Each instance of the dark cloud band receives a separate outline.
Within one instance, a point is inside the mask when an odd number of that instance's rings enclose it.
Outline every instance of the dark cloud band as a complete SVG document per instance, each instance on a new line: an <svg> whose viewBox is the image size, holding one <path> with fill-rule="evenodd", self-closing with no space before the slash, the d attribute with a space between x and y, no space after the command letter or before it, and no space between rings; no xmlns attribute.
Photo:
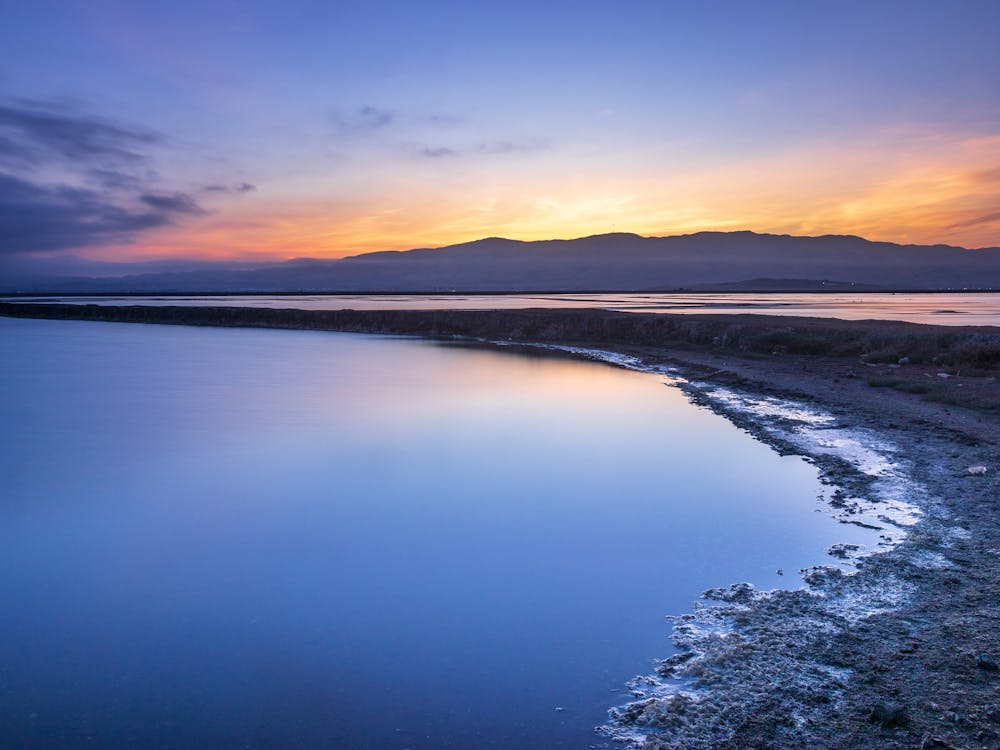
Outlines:
<svg viewBox="0 0 1000 750"><path fill-rule="evenodd" d="M88 189L65 186L44 186L35 184L12 175L0 173L0 254L24 253L82 248L111 240L122 240L134 233L172 223L179 216L200 211L186 196L143 196L142 209L128 209L110 200L102 193Z"/></svg>
<svg viewBox="0 0 1000 750"><path fill-rule="evenodd" d="M78 249L112 241L127 241L135 234L204 213L195 200L184 192L166 192L157 187L158 179L149 150L167 141L161 134L84 113L73 107L34 101L15 100L0 103L0 207L0 255ZM238 193L252 188L248 182L233 189Z"/></svg>

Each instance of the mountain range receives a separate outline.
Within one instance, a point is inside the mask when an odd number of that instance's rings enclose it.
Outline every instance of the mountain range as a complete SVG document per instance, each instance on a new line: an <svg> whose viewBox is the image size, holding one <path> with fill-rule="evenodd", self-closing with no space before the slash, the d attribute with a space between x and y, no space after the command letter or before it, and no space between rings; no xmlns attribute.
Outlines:
<svg viewBox="0 0 1000 750"><path fill-rule="evenodd" d="M438 248L372 252L340 259L303 258L248 267L204 266L189 270L119 275L0 279L0 290L11 292L349 292L666 291L684 289L752 290L883 289L1000 289L1000 247L969 249L945 245L903 245L838 235L807 237L738 231L655 237L624 233L604 234L569 240L519 241L495 237Z"/></svg>

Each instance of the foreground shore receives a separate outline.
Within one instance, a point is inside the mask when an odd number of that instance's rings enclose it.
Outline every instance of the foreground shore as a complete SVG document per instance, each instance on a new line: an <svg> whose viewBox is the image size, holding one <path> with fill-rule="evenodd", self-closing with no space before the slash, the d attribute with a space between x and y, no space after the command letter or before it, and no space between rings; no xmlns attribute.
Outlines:
<svg viewBox="0 0 1000 750"><path fill-rule="evenodd" d="M858 572L847 576L832 567L806 571L808 589L763 594L739 585L710 593L713 604L677 622L678 653L636 688L637 701L616 711L610 734L647 748L1000 748L1000 487L1000 328L958 328L869 321L860 322L744 315L639 315L588 310L432 311L322 311L182 307L0 304L0 316L329 330L448 337L615 352L646 369L674 368L688 394L782 451L807 453L836 488L844 522L851 522L852 504L877 494L880 478L834 452L796 443L795 414L775 408L767 413L743 408L749 399L763 399L825 416L817 434L830 445L860 436L883 443L901 483L894 484L922 514L903 542L877 554L850 560Z"/></svg>

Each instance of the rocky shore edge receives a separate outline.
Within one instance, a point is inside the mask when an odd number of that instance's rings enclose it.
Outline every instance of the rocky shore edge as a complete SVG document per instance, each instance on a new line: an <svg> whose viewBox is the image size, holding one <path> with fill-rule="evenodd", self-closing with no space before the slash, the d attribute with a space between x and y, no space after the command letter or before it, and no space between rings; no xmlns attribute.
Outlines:
<svg viewBox="0 0 1000 750"><path fill-rule="evenodd" d="M794 415L754 413L725 395L790 404L830 417L830 427L883 441L908 503L918 506L922 516L900 543L853 561L858 571L848 576L834 566L803 571L808 589L759 593L743 583L709 592L693 613L677 618L674 635L680 652L633 685L637 700L613 712L608 736L650 750L718 748L1000 748L1000 452L1000 328L926 326L878 321L847 321L769 316L628 314L593 310L441 311L315 311L248 308L120 306L0 303L0 316L349 331L601 349L638 360L645 367L676 368L691 399L717 411L777 449L809 456L840 493L847 515L854 501L871 500L877 477L838 455L797 442Z"/></svg>

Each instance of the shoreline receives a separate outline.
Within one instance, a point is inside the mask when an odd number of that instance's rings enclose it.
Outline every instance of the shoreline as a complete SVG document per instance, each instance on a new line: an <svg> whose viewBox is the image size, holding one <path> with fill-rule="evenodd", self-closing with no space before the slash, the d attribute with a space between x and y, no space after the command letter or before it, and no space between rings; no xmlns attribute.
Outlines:
<svg viewBox="0 0 1000 750"><path fill-rule="evenodd" d="M856 522L852 516L886 507L871 495L885 471L851 459L843 432L852 433L889 463L894 479L902 480L905 497L919 509L920 517L899 523L890 517L881 521L903 531L876 549L833 555L858 567L847 575L833 563L801 570L806 589L759 591L744 582L706 591L690 613L671 618L677 654L659 662L654 674L637 676L631 683L637 700L612 710L610 723L598 729L630 750L708 750L716 748L852 748L994 748L1000 746L1000 676L978 664L982 654L995 659L1000 647L1000 607L994 602L1000 577L1000 531L992 503L1000 496L996 472L1000 458L1000 421L994 415L956 414L938 403L881 404L848 397L836 403L816 392L815 374L805 371L777 383L761 380L761 374L776 374L770 366L675 352L604 356L581 349L576 355L642 371L683 376L677 384L692 401L721 415L779 452L806 456L835 490L832 511L842 523ZM834 433L828 445L795 439L797 425ZM972 464L989 466L986 476L968 474Z"/></svg>
<svg viewBox="0 0 1000 750"><path fill-rule="evenodd" d="M774 363L745 368L731 358L673 352L621 353L542 344L548 348L626 368L671 376L692 401L722 416L779 452L806 456L835 491L830 509L839 522L854 523L900 498L891 488L878 488L887 467L920 517L877 521L896 530L875 550L827 550L857 568L848 574L833 562L800 571L805 588L760 591L743 582L705 591L690 613L670 618L677 654L660 661L652 674L638 676L629 683L636 700L611 710L609 723L597 730L629 750L707 750L733 748L784 750L814 748L994 748L1000 746L1000 678L977 664L981 655L996 656L1000 639L991 629L1000 617L1000 608L993 604L1000 573L1000 534L991 505L1000 484L996 479L1000 422L994 415L954 414L950 424L934 425L929 416L945 417L949 407L926 401L921 416L876 403L833 403L810 390L818 383L805 371L778 385L759 379ZM888 466L871 466L870 456L857 456L856 447L872 449ZM988 475L969 475L967 461L988 462ZM834 434L828 444L808 440L827 431ZM961 427L962 417L980 427L971 434ZM796 425L810 428L805 441L796 439Z"/></svg>
<svg viewBox="0 0 1000 750"><path fill-rule="evenodd" d="M494 290L420 290L410 291L388 290L350 291L346 290L246 291L219 290L187 291L170 290L160 291L44 291L40 292L22 291L0 291L0 298L56 298L175 297L179 298L200 297L295 297L299 296L344 297L367 296L403 297L418 296L454 297L475 296L521 296L632 295L675 295L762 294L790 295L807 294L833 295L854 294L864 295L871 294L1000 294L1000 287L947 288L907 287L880 287L876 285L854 285L847 283L841 286L789 288L745 287L722 286L717 288L710 287L650 289L593 289L571 290L560 289Z"/></svg>
<svg viewBox="0 0 1000 750"><path fill-rule="evenodd" d="M1000 746L1000 676L978 657L985 654L1000 663L1000 601L1000 520L997 513L1000 418L992 405L998 386L993 362L982 353L1000 349L1000 328L959 329L898 323L710 315L652 316L584 310L380 312L325 314L238 308L109 307L111 306L0 304L0 316L350 331L483 341L498 346L550 346L575 356L589 356L585 348L608 351L627 359L612 363L684 378L678 385L696 402L721 414L777 450L810 456L827 482L839 488L846 513L856 498L870 498L878 476L852 465L836 452L852 434L882 440L899 476L913 484L899 491L923 511L906 535L876 554L851 558L858 571L848 576L826 565L803 572L808 589L758 592L742 584L709 591L691 614L674 619L679 653L661 663L656 674L635 683L638 700L618 709L607 734L648 750L719 748L967 748ZM962 349L949 363L928 348L927 361L904 365L874 361L856 346L884 346L888 342ZM832 445L803 442L795 424L805 414L824 415L816 431ZM892 376L904 383L932 381L932 390L883 385ZM856 347L836 357L830 351L846 342ZM974 464L989 467L982 477L967 473ZM780 412L790 402L799 414ZM678 679L695 690L677 690Z"/></svg>
<svg viewBox="0 0 1000 750"><path fill-rule="evenodd" d="M636 700L610 710L610 722L598 730L630 750L746 748L836 747L836 735L864 725L869 711L886 699L852 712L848 707L855 668L848 659L831 660L828 644L874 616L893 617L916 593L908 577L893 571L901 562L921 570L942 565L941 554L919 547L905 548L911 534L934 527L946 537L967 538L967 529L944 521L936 497L912 479L908 460L897 461L899 448L868 427L846 424L818 406L776 395L757 395L751 391L682 378L677 384L693 402L720 415L781 454L801 455L817 467L821 481L833 491L824 509L834 520L879 531L881 542L867 549L837 543L826 551L830 562L787 573L805 586L760 591L744 582L705 591L689 613L670 617L677 654L659 661L653 674L636 676L629 685ZM863 729L858 747L892 746L880 732L865 739ZM841 726L832 735L815 729L833 722ZM660 372L638 364L634 369ZM878 559L895 551L895 558Z"/></svg>

